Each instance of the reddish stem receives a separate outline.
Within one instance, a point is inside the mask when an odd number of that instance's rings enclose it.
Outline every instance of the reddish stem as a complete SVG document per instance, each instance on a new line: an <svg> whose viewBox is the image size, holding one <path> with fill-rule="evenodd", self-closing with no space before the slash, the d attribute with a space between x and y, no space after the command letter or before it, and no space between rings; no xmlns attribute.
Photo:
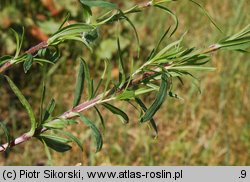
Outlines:
<svg viewBox="0 0 250 182"><path fill-rule="evenodd" d="M65 112L60 116L57 118L69 119L75 117L77 117L78 116L73 113L79 113L94 106L98 104L98 103L102 98L103 94L101 94L96 97L77 106ZM10 143L10 147L13 147L29 140L33 137L31 136L32 137L25 135L27 134L23 134L23 135L17 138ZM157 73L151 72L147 72L149 73L144 73L141 77L134 79L131 80L131 82L130 86L139 84L140 82L140 80L144 79L147 77L151 76ZM48 130L47 128L43 128L41 129L37 129L34 136L38 135ZM0 152L1 152L5 151L8 145L8 143L5 144L1 145L0 146ZM111 95L115 92L114 89L111 89L106 96L110 96ZM126 82L122 88L123 89L125 88L128 83ZM58 119L56 119L51 121L52 123L58 121ZM117 93L121 92L121 90L117 90Z"/></svg>
<svg viewBox="0 0 250 182"><path fill-rule="evenodd" d="M6 62L5 64L2 64L4 65L0 67L0 73L4 72L5 71L11 67L12 65L11 61Z"/></svg>
<svg viewBox="0 0 250 182"><path fill-rule="evenodd" d="M44 41L32 47L28 50L24 53L27 53L32 54L36 52L41 49L48 47L48 45L47 41Z"/></svg>
<svg viewBox="0 0 250 182"><path fill-rule="evenodd" d="M38 44L32 47L26 51L25 52L25 53L32 54L36 52L41 49L48 47L48 45L47 41L42 41L44 42L41 42ZM5 63L0 67L0 73L2 73L8 69L14 64L10 62L12 61L9 61Z"/></svg>

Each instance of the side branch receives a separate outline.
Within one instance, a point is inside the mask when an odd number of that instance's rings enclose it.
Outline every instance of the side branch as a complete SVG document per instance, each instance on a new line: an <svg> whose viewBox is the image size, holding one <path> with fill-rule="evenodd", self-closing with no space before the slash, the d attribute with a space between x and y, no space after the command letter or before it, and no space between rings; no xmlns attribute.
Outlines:
<svg viewBox="0 0 250 182"><path fill-rule="evenodd" d="M135 75L134 74L132 79L127 78L127 80L120 89L117 90L115 87L106 92L106 94L101 94L90 100L80 104L73 108L65 112L54 120L50 121L50 123L58 122L61 119L68 119L76 117L78 117L78 113L93 107L101 103L106 102L101 99L103 99L103 95L105 95L105 99L106 98L116 93L116 94L122 92L122 90L126 89L127 86L132 87L141 84L141 81L158 73L157 72L158 70L159 72L159 67L154 69L156 72L147 72L141 73L137 72L139 73ZM10 147L13 147L29 140L33 137L28 135L24 134L14 140L10 143ZM212 45L208 48L202 51L203 54L206 54L214 52L219 50L219 47L215 44L213 45ZM40 49L47 45L45 43L41 43L25 52L32 52ZM40 128L36 130L34 137L39 135L44 132L45 132L49 129L46 128ZM5 151L9 143L5 143L7 144L0 145L0 152L1 152ZM171 67L171 63L168 63L163 66L167 69Z"/></svg>
<svg viewBox="0 0 250 182"><path fill-rule="evenodd" d="M44 41L32 47L25 52L26 53L32 54L36 52L41 49L48 47L48 45L47 41Z"/></svg>
<svg viewBox="0 0 250 182"><path fill-rule="evenodd" d="M90 100L80 104L77 106L65 112L54 120L50 121L50 123L54 123L59 121L61 119L68 119L76 117L78 117L78 115L76 114L93 107L103 102L103 94L101 94ZM33 136L28 136L25 134L24 134L19 137L13 140L10 144L10 146L11 148L15 146L25 142L31 139L32 137ZM151 72L148 73L145 73L137 78L131 80L130 85L130 86L134 86L140 84L140 81L150 76L157 73ZM108 97L114 94L115 93L119 93L126 88L126 86L128 83L128 81L124 83L124 84L120 90L117 90L113 88L106 92L106 97ZM36 130L34 135L33 137L37 136L42 133L46 132L49 129L45 128L41 128ZM8 143L5 144L1 145L0 146L0 152L1 152L5 151L8 145Z"/></svg>
<svg viewBox="0 0 250 182"><path fill-rule="evenodd" d="M41 49L48 47L48 45L47 41L42 41L44 42L41 42L38 44L32 47L26 51L25 52L25 53L32 54L40 50ZM10 61L12 60L9 60L0 67L0 74L4 72L14 65L14 62Z"/></svg>
<svg viewBox="0 0 250 182"><path fill-rule="evenodd" d="M89 101L87 101L68 111L63 114L57 118L51 121L53 124L53 122L57 122L60 119L69 119L77 116L76 115L75 113L78 113L83 111L89 108L93 107L98 104L101 99L101 96L97 96L97 97ZM1 145L0 146L0 152L2 152L6 150L8 146L8 144L10 148L11 148L15 146L25 142L31 139L32 137L33 136L28 136L26 133L11 141L10 145L8 143ZM43 133L49 129L45 128L40 128L35 131L34 137L39 135L42 133Z"/></svg>
<svg viewBox="0 0 250 182"><path fill-rule="evenodd" d="M0 75L2 73L8 69L14 64L10 62L12 61L9 61L7 62L0 67Z"/></svg>

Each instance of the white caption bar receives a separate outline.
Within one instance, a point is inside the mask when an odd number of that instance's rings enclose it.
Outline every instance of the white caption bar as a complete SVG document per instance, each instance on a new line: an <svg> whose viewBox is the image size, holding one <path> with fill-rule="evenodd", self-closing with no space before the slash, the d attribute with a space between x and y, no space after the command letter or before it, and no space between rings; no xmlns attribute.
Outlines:
<svg viewBox="0 0 250 182"><path fill-rule="evenodd" d="M151 167L111 167L107 166L91 167L83 167L79 166L75 167L29 167L30 166L24 167L9 167L11 166L6 167L2 166L4 167L0 167L0 182L18 181L31 182L37 181L35 182L48 182L65 181L69 182L96 181L103 181L108 182L121 181L128 182L135 181L150 182L154 181L161 182L159 181L170 182L208 182L215 181L238 182L250 182L250 167L241 166L233 167L166 167L162 166L162 167L157 166Z"/></svg>

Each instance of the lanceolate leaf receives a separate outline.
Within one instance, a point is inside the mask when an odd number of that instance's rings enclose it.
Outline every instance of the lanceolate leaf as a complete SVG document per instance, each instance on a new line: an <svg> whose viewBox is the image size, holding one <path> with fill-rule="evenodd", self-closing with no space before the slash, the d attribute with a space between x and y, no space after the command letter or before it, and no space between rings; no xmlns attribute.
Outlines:
<svg viewBox="0 0 250 182"><path fill-rule="evenodd" d="M33 111L30 105L21 92L16 86L12 80L7 76L4 77L7 79L7 80L11 88L15 94L18 98L21 103L27 111L28 114L30 119L31 124L31 128L29 133L28 134L32 136L33 136L37 125L34 112Z"/></svg>
<svg viewBox="0 0 250 182"><path fill-rule="evenodd" d="M61 133L66 136L70 138L68 139L71 139L71 141L76 143L81 150L82 152L83 150L83 148L81 143L80 140L69 132L68 132L61 130L56 130L56 131Z"/></svg>
<svg viewBox="0 0 250 182"><path fill-rule="evenodd" d="M82 23L75 23L62 28L52 35L47 41L48 45L57 45L62 42L68 40L74 40L82 42L89 48L91 49L89 46L88 42L83 38L84 33L86 33L96 28L97 27L88 24Z"/></svg>
<svg viewBox="0 0 250 182"><path fill-rule="evenodd" d="M81 58L81 60L83 64L84 73L87 84L88 92L88 96L89 94L88 98L91 99L93 95L93 83L90 77L90 74L89 69L87 64L83 58Z"/></svg>
<svg viewBox="0 0 250 182"><path fill-rule="evenodd" d="M142 123L147 121L153 118L153 117L160 107L164 101L165 99L166 94L167 96L167 86L168 88L167 80L167 76L164 74L162 74L162 79L159 91L154 102L153 103L150 107L145 113L141 120Z"/></svg>
<svg viewBox="0 0 250 182"><path fill-rule="evenodd" d="M89 24L91 19L92 13L92 12L90 7L83 4L83 13L85 21L85 22Z"/></svg>
<svg viewBox="0 0 250 182"><path fill-rule="evenodd" d="M33 62L33 56L31 54L27 54L27 59L24 61L23 66L24 71L26 74L31 67Z"/></svg>
<svg viewBox="0 0 250 182"><path fill-rule="evenodd" d="M135 100L144 112L148 111L147 110L147 108L144 104L139 98L135 98ZM152 119L154 118L150 119L150 124L151 126L154 130L156 134L156 137L158 135L158 131L157 126L154 119Z"/></svg>
<svg viewBox="0 0 250 182"><path fill-rule="evenodd" d="M167 35L171 27L172 26L170 26L161 37L157 44L155 48L155 52L158 52L158 50L162 42ZM152 56L154 56L153 54Z"/></svg>
<svg viewBox="0 0 250 182"><path fill-rule="evenodd" d="M45 152L47 156L48 160L48 165L52 165L52 159L51 154L49 148L43 139L42 138L40 139L44 145L45 149Z"/></svg>
<svg viewBox="0 0 250 182"><path fill-rule="evenodd" d="M84 70L84 64L82 60L80 61L80 65L77 79L76 84L75 92L74 97L73 107L77 106L79 103L81 98L82 90L83 92L84 82L85 77Z"/></svg>
<svg viewBox="0 0 250 182"><path fill-rule="evenodd" d="M110 83L111 78L112 66L109 60L105 60L105 69L107 70L105 88L103 93L103 97L104 97ZM101 77L104 77L104 73L103 76Z"/></svg>
<svg viewBox="0 0 250 182"><path fill-rule="evenodd" d="M134 30L137 42L138 50L138 59L140 55L140 42L138 33L136 29L136 28L131 20L121 11L119 12L123 15L121 16L125 18L125 19L130 25L133 29Z"/></svg>
<svg viewBox="0 0 250 182"><path fill-rule="evenodd" d="M54 134L42 134L39 136L50 138L50 139L64 143L69 143L67 142L71 141L66 138L61 137Z"/></svg>
<svg viewBox="0 0 250 182"><path fill-rule="evenodd" d="M133 99L135 96L135 91L131 90L125 90L125 91L118 95L116 98L120 100L126 100Z"/></svg>
<svg viewBox="0 0 250 182"><path fill-rule="evenodd" d="M154 5L154 6L163 10L167 13L171 15L175 22L175 26L170 35L171 36L175 33L178 27L179 23L177 16L170 10L167 8L163 6L159 5Z"/></svg>
<svg viewBox="0 0 250 182"><path fill-rule="evenodd" d="M209 19L214 26L221 32L223 32L220 28L215 22L213 19L205 9L204 7L195 1L193 0L188 0L190 1L198 6Z"/></svg>
<svg viewBox="0 0 250 182"><path fill-rule="evenodd" d="M53 63L57 61L60 58L61 54L57 46L49 46L51 47L44 48L38 51L38 56L42 58L41 59L47 60L47 62Z"/></svg>
<svg viewBox="0 0 250 182"><path fill-rule="evenodd" d="M11 29L15 36L16 40L16 45L17 43L16 48L16 52L14 57L17 58L18 57L21 50L22 42L23 42L24 32L24 27L22 30L21 41L19 36L18 33L13 29Z"/></svg>
<svg viewBox="0 0 250 182"><path fill-rule="evenodd" d="M103 81L102 77L98 82L98 83L93 94L93 97L95 97Z"/></svg>
<svg viewBox="0 0 250 182"><path fill-rule="evenodd" d="M46 89L44 82L43 81L41 96L40 106L39 110L40 114L40 118L39 125L42 123L43 117L43 113L44 109L43 111L44 107L43 109L44 101L45 97Z"/></svg>
<svg viewBox="0 0 250 182"><path fill-rule="evenodd" d="M42 122L45 122L50 116L54 109L56 104L54 99L51 99L46 109L43 117Z"/></svg>
<svg viewBox="0 0 250 182"><path fill-rule="evenodd" d="M4 150L7 150L8 149L10 145L11 139L10 133L4 122L0 122L0 128L2 128L5 134L6 138L6 140L8 144L7 148Z"/></svg>
<svg viewBox="0 0 250 182"><path fill-rule="evenodd" d="M57 46L53 46L54 50L51 50L50 53L49 57L47 59L52 62L56 62L60 57L61 55L60 51Z"/></svg>
<svg viewBox="0 0 250 182"><path fill-rule="evenodd" d="M61 29L68 20L70 16L70 14L68 12L67 15L66 15L64 20L62 24L60 25L59 30Z"/></svg>
<svg viewBox="0 0 250 182"><path fill-rule="evenodd" d="M240 51L246 52L248 51L244 50L250 47L250 24L249 24L239 32L235 34L221 40L216 44L212 45L218 49L220 48L224 48L226 49Z"/></svg>
<svg viewBox="0 0 250 182"><path fill-rule="evenodd" d="M94 125L92 121L91 121L83 115L79 113L80 118L83 123L91 128L94 134L96 141L96 152L100 151L102 147L103 143L102 136L100 132L96 126Z"/></svg>
<svg viewBox="0 0 250 182"><path fill-rule="evenodd" d="M160 39L157 44L155 48L151 53L148 60L150 60L150 58L152 58L155 54L156 53L157 53L160 46L162 42L167 35L170 30L171 26L165 31L165 32Z"/></svg>
<svg viewBox="0 0 250 182"><path fill-rule="evenodd" d="M96 7L109 8L116 9L117 7L115 4L110 2L98 0L80 0L81 3L90 7Z"/></svg>
<svg viewBox="0 0 250 182"><path fill-rule="evenodd" d="M74 120L66 119L62 119L58 118L58 120L54 122L50 122L43 124L43 127L45 127L49 129L62 129L68 126L69 125L70 125L78 123Z"/></svg>
<svg viewBox="0 0 250 182"><path fill-rule="evenodd" d="M129 119L127 115L127 114L118 108L112 105L107 103L103 103L102 105L109 110L114 114L118 115L118 116L122 117L123 120L121 121L125 121L124 122L126 125L129 121Z"/></svg>
<svg viewBox="0 0 250 182"><path fill-rule="evenodd" d="M102 125L105 130L105 123L103 118L100 112L96 106L94 107L96 111L97 112L100 119Z"/></svg>
<svg viewBox="0 0 250 182"><path fill-rule="evenodd" d="M46 143L48 147L49 147L54 150L58 152L65 152L71 149L72 147L66 143L70 141L69 140L55 135L41 134L43 135L38 136L38 138Z"/></svg>
<svg viewBox="0 0 250 182"><path fill-rule="evenodd" d="M118 61L119 65L119 84L122 85L124 84L122 83L124 83L126 79L126 75L124 66L121 52L120 43L119 37L117 37L118 55L119 53L119 63Z"/></svg>

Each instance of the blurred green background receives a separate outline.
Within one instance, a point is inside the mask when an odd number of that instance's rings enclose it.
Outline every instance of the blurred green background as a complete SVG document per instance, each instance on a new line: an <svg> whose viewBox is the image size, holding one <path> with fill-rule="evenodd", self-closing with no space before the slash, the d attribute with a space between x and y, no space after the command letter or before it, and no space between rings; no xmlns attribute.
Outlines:
<svg viewBox="0 0 250 182"><path fill-rule="evenodd" d="M103 110L106 123L106 130L103 129L94 110L89 110L83 113L95 121L103 133L104 143L103 149L99 153L95 153L94 139L88 129L81 125L73 126L66 129L83 141L84 152L74 145L72 150L63 154L52 152L53 165L74 165L78 164L87 165L250 165L250 63L249 54L234 52L221 51L213 54L212 59L208 64L216 68L214 72L195 73L199 81L198 85L202 93L197 89L197 83L190 79L184 79L185 83L183 87L179 82L174 83L174 91L185 100L184 101L168 98L155 117L159 130L159 135L157 139L153 138L147 125L141 125L138 121L138 115L133 108L121 102L115 104L126 111L130 117L129 125L123 125L118 118ZM33 65L31 70L27 74L23 73L22 65L15 66L6 72L14 81L21 90L38 114L41 89L41 81L46 77L47 95L46 102L53 96L57 103L55 115L62 113L70 108L73 100L75 78L77 74L79 57L83 56L88 62L92 76L97 79L102 74L104 59L109 58L113 64L112 76L117 78L118 68L115 63L117 59L116 40L116 24L101 27L99 40L92 45L94 51L92 55L81 43L68 42L60 46L62 56L56 65L44 67ZM25 33L24 50L48 38L49 35L55 32L66 14L70 12L70 22L83 22L83 12L80 3L76 0L0 0L0 55L14 54L15 48L15 42L14 37L10 30L10 26L19 32L24 25ZM205 48L223 37L239 30L250 23L250 2L246 0L209 0L197 1L201 3L222 29L224 34L215 29L206 16L193 4L185 0L177 1L166 5L177 14L180 24L177 33L169 40L164 41L163 46L174 40L178 39L184 32L188 31L183 43L187 47ZM138 31L141 42L142 56L135 64L140 65L157 42L162 34L173 22L171 18L158 9L150 8L136 15L130 16ZM0 121L4 121L10 129L12 136L16 137L28 130L29 126L28 117L24 110L4 79L0 77ZM0 153L0 165L47 165L47 160L43 145L36 138L24 144L14 147L9 154ZM121 41L123 54L128 67L137 50L134 34L127 22L121 25ZM143 1L137 0L123 1L119 0L112 0L124 9ZM153 94L143 98L148 105L154 100ZM94 9L94 14L101 15L101 9ZM0 142L5 142L4 136L1 132Z"/></svg>

